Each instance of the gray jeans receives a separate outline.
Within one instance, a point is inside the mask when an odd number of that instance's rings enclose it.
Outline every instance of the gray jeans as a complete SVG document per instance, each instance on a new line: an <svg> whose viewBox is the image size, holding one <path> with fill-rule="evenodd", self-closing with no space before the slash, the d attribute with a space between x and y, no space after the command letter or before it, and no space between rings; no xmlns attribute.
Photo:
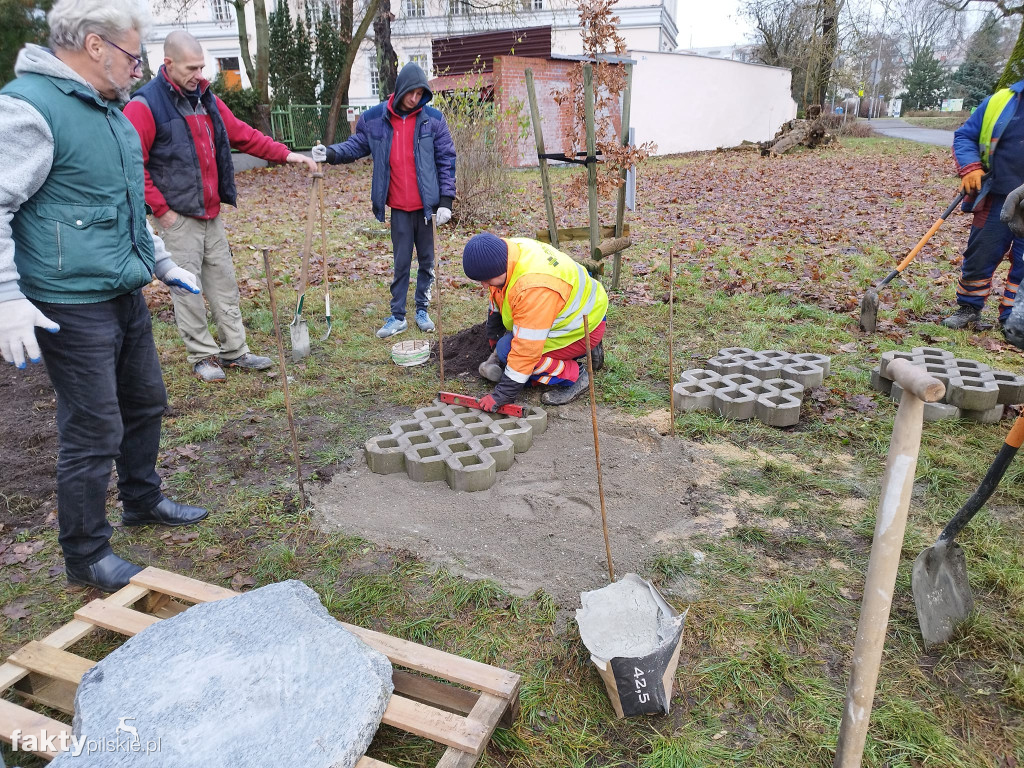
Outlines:
<svg viewBox="0 0 1024 768"><path fill-rule="evenodd" d="M240 298L232 256L221 219L203 220L179 214L174 224L166 230L155 221L154 226L177 265L195 274L202 294L182 296L172 293L177 328L186 348L190 366L211 355L232 359L247 353L246 335L239 306ZM216 329L220 344L215 340L208 323L206 303Z"/></svg>

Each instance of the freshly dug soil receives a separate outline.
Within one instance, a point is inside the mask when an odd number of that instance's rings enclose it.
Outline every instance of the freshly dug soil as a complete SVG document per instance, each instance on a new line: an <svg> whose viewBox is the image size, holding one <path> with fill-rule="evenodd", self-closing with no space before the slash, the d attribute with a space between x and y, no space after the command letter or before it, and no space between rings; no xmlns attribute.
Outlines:
<svg viewBox="0 0 1024 768"><path fill-rule="evenodd" d="M4 531L16 530L41 524L55 501L55 470L58 445L56 423L56 400L45 367L41 364L29 364L21 371L11 365L0 361L0 433L3 437L2 478L0 482L0 524Z"/></svg>
<svg viewBox="0 0 1024 768"><path fill-rule="evenodd" d="M473 377L477 376L478 366L490 355L490 349L486 339L485 330L485 323L480 323L450 336L446 335L443 342L445 369L445 375L455 377L469 374ZM437 342L431 344L431 352L430 361L437 365L438 361Z"/></svg>

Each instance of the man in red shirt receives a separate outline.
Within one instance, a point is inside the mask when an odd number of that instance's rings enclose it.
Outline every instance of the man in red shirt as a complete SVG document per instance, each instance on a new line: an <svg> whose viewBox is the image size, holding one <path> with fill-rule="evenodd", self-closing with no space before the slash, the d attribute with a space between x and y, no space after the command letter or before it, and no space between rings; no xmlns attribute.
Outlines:
<svg viewBox="0 0 1024 768"><path fill-rule="evenodd" d="M240 297L231 253L219 214L221 203L237 204L231 153L232 147L271 162L304 163L314 172L317 164L310 158L294 152L235 117L221 99L209 91L209 82L203 78L204 54L199 42L187 32L175 29L164 41L164 63L156 77L138 90L123 112L140 134L145 165L146 203L153 210L156 228L179 265L196 274L203 295L173 296L176 323L195 375L204 382L224 382L224 366L263 371L273 362L249 351L239 305ZM209 330L204 295L217 330L219 344Z"/></svg>

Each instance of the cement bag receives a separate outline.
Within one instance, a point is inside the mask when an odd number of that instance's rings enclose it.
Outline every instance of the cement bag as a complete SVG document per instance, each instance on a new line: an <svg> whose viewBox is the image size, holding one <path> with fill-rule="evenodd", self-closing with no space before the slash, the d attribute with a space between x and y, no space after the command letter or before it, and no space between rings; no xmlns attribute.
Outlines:
<svg viewBox="0 0 1024 768"><path fill-rule="evenodd" d="M686 612L679 614L668 604L654 586L635 574L630 573L602 589L581 593L582 608L577 610L576 617L581 637L606 686L611 703L618 717L669 712L673 677L677 667Z"/></svg>

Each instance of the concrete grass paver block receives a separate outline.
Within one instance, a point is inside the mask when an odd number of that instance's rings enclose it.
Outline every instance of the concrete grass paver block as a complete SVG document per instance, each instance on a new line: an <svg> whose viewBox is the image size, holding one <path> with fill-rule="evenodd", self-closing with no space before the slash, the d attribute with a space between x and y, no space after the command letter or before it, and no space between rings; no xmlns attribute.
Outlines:
<svg viewBox="0 0 1024 768"><path fill-rule="evenodd" d="M776 360L763 358L758 358L745 363L743 367L743 373L763 380L780 377L784 367L782 363Z"/></svg>
<svg viewBox="0 0 1024 768"><path fill-rule="evenodd" d="M893 383L892 380L886 379L881 376L879 368L875 367L871 372L870 385L872 388L886 395L890 394Z"/></svg>
<svg viewBox="0 0 1024 768"><path fill-rule="evenodd" d="M365 455L368 466L375 474L388 474L405 471L405 449L400 445L396 436L392 434L373 437L368 439L365 444Z"/></svg>
<svg viewBox="0 0 1024 768"><path fill-rule="evenodd" d="M988 372L992 370L990 365L969 359L961 358L956 358L952 361L960 372L962 376L964 371L971 371L979 373Z"/></svg>
<svg viewBox="0 0 1024 768"><path fill-rule="evenodd" d="M894 360L899 359L906 360L912 363L916 362L914 353L897 350L891 350L882 354L879 368L881 377L892 380L887 374L888 365Z"/></svg>
<svg viewBox="0 0 1024 768"><path fill-rule="evenodd" d="M715 412L724 417L739 421L748 420L754 416L754 407L757 397L749 392L745 392L739 389L727 387L715 390L712 401L712 407Z"/></svg>
<svg viewBox="0 0 1024 768"><path fill-rule="evenodd" d="M541 408L525 407L524 409L525 413L523 419L531 428L534 435L541 435L546 431L547 423L547 411Z"/></svg>
<svg viewBox="0 0 1024 768"><path fill-rule="evenodd" d="M446 466L445 461L451 452L446 443L417 446L405 451L405 467L408 475L414 482L432 482L446 479Z"/></svg>
<svg viewBox="0 0 1024 768"><path fill-rule="evenodd" d="M927 422L933 422L950 419L957 419L961 417L961 411L958 407L941 402L931 403L925 402L924 407L923 419Z"/></svg>
<svg viewBox="0 0 1024 768"><path fill-rule="evenodd" d="M945 349L933 347L915 347L910 350L913 355L939 357L951 360L955 357L953 353Z"/></svg>
<svg viewBox="0 0 1024 768"><path fill-rule="evenodd" d="M714 390L702 382L692 381L685 381L674 384L672 394L674 407L682 412L698 411L711 409Z"/></svg>
<svg viewBox="0 0 1024 768"><path fill-rule="evenodd" d="M708 359L707 368L723 376L742 372L744 361L740 360L736 357L731 355L721 355Z"/></svg>
<svg viewBox="0 0 1024 768"><path fill-rule="evenodd" d="M796 362L802 362L817 366L822 369L823 375L827 377L830 373L831 367L831 357L816 353L799 353L792 356Z"/></svg>
<svg viewBox="0 0 1024 768"><path fill-rule="evenodd" d="M762 378L745 374L732 374L722 377L721 381L733 387L738 388L755 385L761 383Z"/></svg>
<svg viewBox="0 0 1024 768"><path fill-rule="evenodd" d="M985 424L994 424L999 422L1002 418L1004 409L1004 405L997 405L989 409L983 410L961 409L961 418Z"/></svg>
<svg viewBox="0 0 1024 768"><path fill-rule="evenodd" d="M781 427L793 426L799 422L802 400L787 393L777 393L765 394L758 397L755 403L754 413L757 419L770 426Z"/></svg>
<svg viewBox="0 0 1024 768"><path fill-rule="evenodd" d="M680 381L687 381L708 382L719 381L721 377L715 371L707 369L689 369L682 372L680 377Z"/></svg>
<svg viewBox="0 0 1024 768"><path fill-rule="evenodd" d="M489 489L496 480L497 465L495 459L488 453L479 454L469 450L467 445L467 450L460 452L454 452L446 457L445 462L447 483L453 490L471 492L480 491Z"/></svg>
<svg viewBox="0 0 1024 768"><path fill-rule="evenodd" d="M789 394L802 400L805 389L803 385L798 382L781 378L776 379L770 379L762 382L764 385L774 387L778 392Z"/></svg>
<svg viewBox="0 0 1024 768"><path fill-rule="evenodd" d="M511 417L494 418L489 426L492 433L506 436L514 443L516 453L524 453L531 447L533 439L533 432L529 425L522 421Z"/></svg>
<svg viewBox="0 0 1024 768"><path fill-rule="evenodd" d="M475 437L469 441L470 447L479 454L488 454L495 462L497 471L501 472L506 471L511 467L514 461L515 447L512 441L504 435L497 435L492 433L484 436Z"/></svg>
<svg viewBox="0 0 1024 768"><path fill-rule="evenodd" d="M998 403L1000 392L998 385L993 381L987 381L959 376L952 376L949 381L948 390L946 399L948 403L964 410L975 411L987 411L995 407Z"/></svg>
<svg viewBox="0 0 1024 768"><path fill-rule="evenodd" d="M1000 392L998 402L999 404L1010 405L1024 403L1024 377L1008 371L998 370L991 371L994 380L999 388Z"/></svg>
<svg viewBox="0 0 1024 768"><path fill-rule="evenodd" d="M757 381L757 382L739 387L744 391L757 397L770 394L776 394L780 391L777 387L764 381Z"/></svg>
<svg viewBox="0 0 1024 768"><path fill-rule="evenodd" d="M890 396L896 403L900 402L901 397L903 392L903 388L898 382L892 381L890 389Z"/></svg>
<svg viewBox="0 0 1024 768"><path fill-rule="evenodd" d="M754 353L754 350L748 348L738 347L731 347L727 348L723 348L718 351L717 355L721 357L727 356L732 357L736 357L742 355L749 355Z"/></svg>
<svg viewBox="0 0 1024 768"><path fill-rule="evenodd" d="M798 362L783 366L781 373L781 378L797 382L806 388L809 388L821 385L824 379L824 370L818 366L804 362Z"/></svg>
<svg viewBox="0 0 1024 768"><path fill-rule="evenodd" d="M401 434L425 431L424 423L418 419L411 419L407 420L401 420L393 423L390 428L390 433L396 437Z"/></svg>

